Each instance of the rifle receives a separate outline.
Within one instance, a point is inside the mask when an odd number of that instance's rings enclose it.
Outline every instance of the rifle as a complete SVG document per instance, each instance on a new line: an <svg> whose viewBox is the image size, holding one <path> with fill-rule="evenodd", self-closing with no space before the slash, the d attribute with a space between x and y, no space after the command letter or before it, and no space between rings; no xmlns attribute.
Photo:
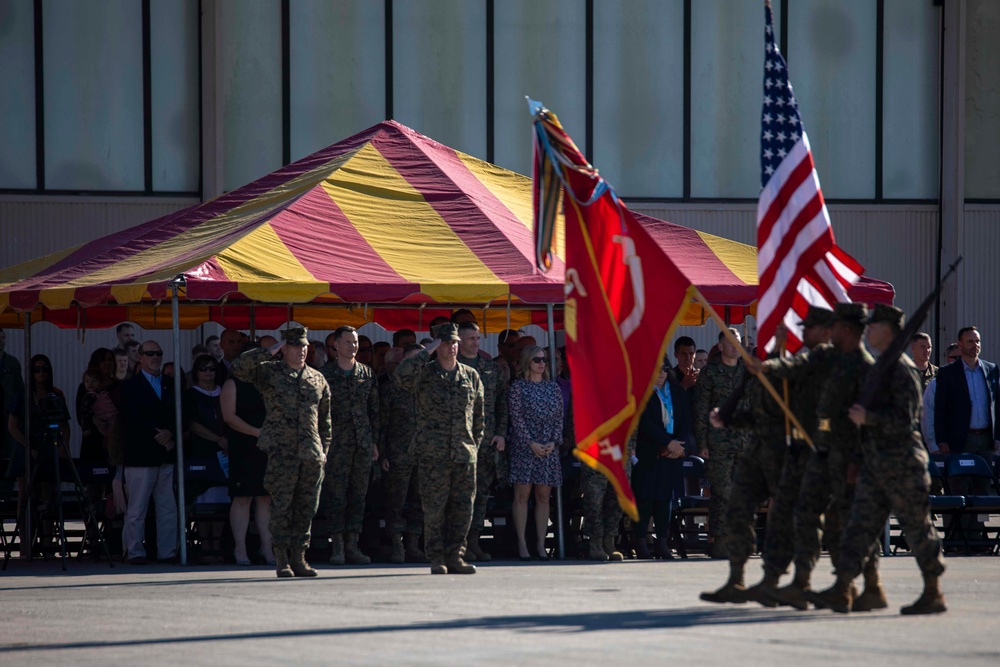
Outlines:
<svg viewBox="0 0 1000 667"><path fill-rule="evenodd" d="M933 303L937 300L944 284L962 261L964 257L960 256L951 265L931 292L909 318L906 324L889 346L879 357L868 377L866 384L857 403L866 409L870 408L881 387L882 379L891 367L896 363L915 333L919 331Z"/></svg>

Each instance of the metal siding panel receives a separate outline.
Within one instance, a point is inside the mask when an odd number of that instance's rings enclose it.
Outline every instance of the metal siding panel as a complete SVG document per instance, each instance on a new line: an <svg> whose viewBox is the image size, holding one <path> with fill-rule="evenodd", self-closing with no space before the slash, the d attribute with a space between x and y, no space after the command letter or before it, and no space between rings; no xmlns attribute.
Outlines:
<svg viewBox="0 0 1000 667"><path fill-rule="evenodd" d="M1000 361L1000 310L997 297L1000 276L1000 208L990 209L976 207L965 211L964 247L963 252L964 260L959 276L959 288L960 302L958 310L961 320L955 328L970 325L976 326L982 338L982 358L995 362Z"/></svg>
<svg viewBox="0 0 1000 667"><path fill-rule="evenodd" d="M173 212L192 204L197 200L173 200L162 202L64 201L0 200L0 228L2 235L0 246L0 266L9 266L108 235Z"/></svg>

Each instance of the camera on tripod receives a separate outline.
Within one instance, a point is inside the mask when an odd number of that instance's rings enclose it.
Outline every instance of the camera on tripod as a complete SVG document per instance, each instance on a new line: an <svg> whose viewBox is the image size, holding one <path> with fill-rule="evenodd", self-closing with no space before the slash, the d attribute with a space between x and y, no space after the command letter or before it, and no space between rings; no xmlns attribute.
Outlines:
<svg viewBox="0 0 1000 667"><path fill-rule="evenodd" d="M51 392L39 400L38 405L42 418L45 429L50 432L58 432L61 428L63 422L67 420L69 415L66 403L64 398L55 392Z"/></svg>

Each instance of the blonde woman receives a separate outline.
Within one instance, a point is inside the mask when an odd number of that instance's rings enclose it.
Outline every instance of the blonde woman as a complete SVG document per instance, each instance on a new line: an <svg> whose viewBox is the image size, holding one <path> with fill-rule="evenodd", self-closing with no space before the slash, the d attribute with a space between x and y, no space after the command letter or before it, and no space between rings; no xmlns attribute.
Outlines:
<svg viewBox="0 0 1000 667"><path fill-rule="evenodd" d="M510 436L509 440L511 479L514 489L513 517L517 534L519 555L522 560L530 560L525 535L529 500L534 487L536 533L536 553L540 559L547 559L545 540L548 530L551 488L562 484L562 474L559 450L563 435L563 398L558 384L550 379L548 354L544 349L536 345L528 345L521 352L517 376L510 386L508 399L509 403Z"/></svg>

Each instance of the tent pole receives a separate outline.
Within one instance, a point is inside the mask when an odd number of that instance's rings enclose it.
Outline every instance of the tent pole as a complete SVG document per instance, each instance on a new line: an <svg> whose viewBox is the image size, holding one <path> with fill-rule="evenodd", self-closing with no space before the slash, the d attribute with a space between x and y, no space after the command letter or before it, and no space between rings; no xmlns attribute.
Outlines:
<svg viewBox="0 0 1000 667"><path fill-rule="evenodd" d="M175 377L174 386L177 472L179 533L180 539L180 565L187 565L187 553L185 489L185 474L183 444L183 437L181 381L179 360L181 359L181 351L179 325L179 313L178 294L179 288L184 282L183 276L178 276L171 282L172 296L172 320L173 350L175 362Z"/></svg>
<svg viewBox="0 0 1000 667"><path fill-rule="evenodd" d="M556 366L555 362L557 353L554 320L554 305L550 303L547 306L547 314L549 353L549 370L552 381L556 380L555 370ZM562 485L556 487L556 497L558 521L557 528L557 533L558 555L561 560L565 560L565 544L564 527L565 519L563 511Z"/></svg>
<svg viewBox="0 0 1000 667"><path fill-rule="evenodd" d="M22 432L30 438L31 428L31 407L34 389L31 359L31 312L24 312L24 373L25 411L22 416L24 425ZM32 560L32 529L32 498L28 494L22 503L23 519L23 528L22 535L27 539L28 545L23 538L21 544L21 559ZM24 487L27 491L32 469L32 461L31 446L25 446L25 468Z"/></svg>

